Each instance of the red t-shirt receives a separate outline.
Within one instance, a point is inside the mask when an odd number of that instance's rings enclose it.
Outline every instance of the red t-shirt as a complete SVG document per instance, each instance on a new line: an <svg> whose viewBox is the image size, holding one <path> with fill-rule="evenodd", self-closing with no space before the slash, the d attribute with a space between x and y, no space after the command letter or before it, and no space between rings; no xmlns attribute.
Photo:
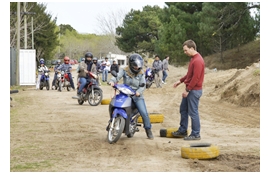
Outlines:
<svg viewBox="0 0 270 174"><path fill-rule="evenodd" d="M205 66L204 61L202 57L199 53L196 53L191 59L188 67L188 71L186 75L180 79L181 83L183 82L186 84L186 88L189 90L201 90L202 88L204 78L204 74Z"/></svg>

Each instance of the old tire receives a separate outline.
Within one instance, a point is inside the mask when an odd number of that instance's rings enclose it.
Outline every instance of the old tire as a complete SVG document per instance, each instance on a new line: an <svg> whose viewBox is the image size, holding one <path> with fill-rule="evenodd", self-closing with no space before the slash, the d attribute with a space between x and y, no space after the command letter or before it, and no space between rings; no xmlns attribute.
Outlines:
<svg viewBox="0 0 270 174"><path fill-rule="evenodd" d="M164 120L164 115L159 113L148 113L150 120L151 123L162 123ZM140 115L138 118L138 123L143 123L142 117Z"/></svg>
<svg viewBox="0 0 270 174"><path fill-rule="evenodd" d="M172 127L170 128L164 129L160 129L160 137L174 138L178 138L180 137L176 137L172 135L172 132L174 132L178 130L178 127ZM187 129L187 135L191 134L190 133L189 129L188 131Z"/></svg>
<svg viewBox="0 0 270 174"><path fill-rule="evenodd" d="M204 147L197 147L199 146L197 143L196 147L181 147L181 156L182 158L191 159L211 159L215 158L219 156L219 148L216 146L211 145L207 147L205 147L206 144L201 145Z"/></svg>
<svg viewBox="0 0 270 174"><path fill-rule="evenodd" d="M111 101L111 99L104 99L101 101L101 105L109 105Z"/></svg>

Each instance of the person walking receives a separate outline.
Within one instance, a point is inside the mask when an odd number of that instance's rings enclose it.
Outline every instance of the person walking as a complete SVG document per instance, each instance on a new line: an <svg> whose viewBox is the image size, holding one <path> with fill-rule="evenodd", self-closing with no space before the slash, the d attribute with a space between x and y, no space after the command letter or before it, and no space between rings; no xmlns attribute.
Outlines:
<svg viewBox="0 0 270 174"><path fill-rule="evenodd" d="M180 126L176 132L172 132L173 136L177 137L184 138L184 140L201 140L200 131L201 126L200 123L200 119L198 110L200 97L202 96L202 89L204 78L205 65L204 60L200 54L197 50L195 42L192 40L188 40L183 43L183 50L186 55L190 57L190 60L188 68L187 74L179 80L174 83L173 87L175 88L182 83L184 83L186 88L182 95L182 100L180 106ZM188 122L189 114L191 118L191 128L192 130L189 136L187 136Z"/></svg>
<svg viewBox="0 0 270 174"><path fill-rule="evenodd" d="M155 74L155 78L154 76L156 87L158 88L162 88L162 84L161 86L162 80L162 72L163 66L162 62L157 54L155 57L155 59L152 65L152 69Z"/></svg>
<svg viewBox="0 0 270 174"><path fill-rule="evenodd" d="M105 82L107 81L108 73L110 70L110 65L111 67L110 62L108 59L108 57L105 57L105 61L103 62L103 66L105 66L102 73L102 81Z"/></svg>
<svg viewBox="0 0 270 174"><path fill-rule="evenodd" d="M167 77L168 76L167 71L169 71L168 64L169 66L168 60L169 62L169 56L165 56L165 58L162 63L163 63L163 72L162 83L165 84L167 83L165 81Z"/></svg>
<svg viewBox="0 0 270 174"><path fill-rule="evenodd" d="M143 95L144 90L146 89L145 85L142 87L139 85L147 83L145 81L145 77L143 69L143 58L138 54L132 54L129 58L129 63L127 67L123 69L121 68L119 72L116 77L112 77L109 82L112 87L116 83L123 77L123 82L128 85L134 90L136 91L136 95L133 97L133 101L139 112L142 117L145 131L148 138L152 140L154 137L152 133L151 128L152 127L148 113Z"/></svg>

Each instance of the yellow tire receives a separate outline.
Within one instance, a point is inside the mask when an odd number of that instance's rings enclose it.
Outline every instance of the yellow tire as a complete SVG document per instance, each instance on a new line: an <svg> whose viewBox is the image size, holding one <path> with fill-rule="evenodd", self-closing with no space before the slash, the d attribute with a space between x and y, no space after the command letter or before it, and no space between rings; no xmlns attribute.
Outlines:
<svg viewBox="0 0 270 174"><path fill-rule="evenodd" d="M111 101L111 99L104 99L101 101L101 105L109 105Z"/></svg>
<svg viewBox="0 0 270 174"><path fill-rule="evenodd" d="M149 114L150 122L153 123L162 123L164 120L164 115L163 114L155 113L149 113L148 116ZM138 123L143 123L142 117L140 115L138 118Z"/></svg>
<svg viewBox="0 0 270 174"><path fill-rule="evenodd" d="M178 130L178 127L171 127L173 128L161 129L160 130L160 137L174 138L178 138L180 137L176 137L172 135L172 132L174 132ZM190 133L189 129L188 131L187 129L187 135L191 134Z"/></svg>
<svg viewBox="0 0 270 174"><path fill-rule="evenodd" d="M219 148L216 146L210 145L212 146L206 147L197 147L199 146L193 147L181 147L181 156L182 158L191 159L211 159L215 158L219 156Z"/></svg>

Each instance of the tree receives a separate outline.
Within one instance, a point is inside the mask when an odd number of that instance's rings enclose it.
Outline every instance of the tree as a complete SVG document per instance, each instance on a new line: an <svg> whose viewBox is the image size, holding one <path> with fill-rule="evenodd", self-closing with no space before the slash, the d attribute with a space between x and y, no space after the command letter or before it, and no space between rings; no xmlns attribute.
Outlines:
<svg viewBox="0 0 270 174"><path fill-rule="evenodd" d="M133 10L133 9L126 15L124 20L123 22L123 26L119 27L116 28L117 37L116 38L116 44L122 51L129 52L134 52L138 53L147 52L154 53L154 47L155 43L158 39L158 30L161 25L162 25L158 17L158 16L162 11L161 7L156 6L150 7L152 6L144 6L142 12L138 10Z"/></svg>
<svg viewBox="0 0 270 174"><path fill-rule="evenodd" d="M194 40L198 44L200 43L200 39L197 32L198 28L197 24L199 20L198 14L202 9L202 2L166 2L167 7L165 7L162 14L159 15L160 19L163 24L160 29L159 36L160 40L156 41L155 50L156 52L163 57L166 55L170 55L170 60L172 64L181 64L179 63L186 64L184 63L190 59L183 53L182 48L182 44L185 40L190 39Z"/></svg>
<svg viewBox="0 0 270 174"><path fill-rule="evenodd" d="M208 54L216 53L216 52L220 53L220 61L225 62L223 55L223 52L228 49L232 49L255 39L256 33L258 32L255 27L255 20L251 17L248 5L248 3L244 2L227 2L229 3L221 2L209 3L205 2L203 5L203 10L200 15L201 21L199 24L200 31L199 32L200 37L208 44L203 45L206 49Z"/></svg>
<svg viewBox="0 0 270 174"><path fill-rule="evenodd" d="M32 2L28 2L26 8L26 12L30 11L36 13L33 17L34 46L36 50L36 57L38 62L41 57L45 59L49 60L52 55L52 52L57 45L58 44L57 39L57 33L55 33L56 25L56 19L52 20L52 16L51 15L46 13L45 11L47 6L43 3ZM17 9L17 3L15 2L10 2L10 15L11 13L10 22L10 47L15 47L16 39L16 25L17 19L16 17L12 15ZM32 38L29 36L32 36L30 16L27 15L27 34L28 32L27 39L28 43L27 48L31 48L31 44ZM19 45L23 45L24 38L24 32L23 19L25 19L21 17L20 33L21 37L21 44ZM25 14L24 12L23 14L23 8L19 8L21 9L21 16ZM22 2L20 6L23 6Z"/></svg>

